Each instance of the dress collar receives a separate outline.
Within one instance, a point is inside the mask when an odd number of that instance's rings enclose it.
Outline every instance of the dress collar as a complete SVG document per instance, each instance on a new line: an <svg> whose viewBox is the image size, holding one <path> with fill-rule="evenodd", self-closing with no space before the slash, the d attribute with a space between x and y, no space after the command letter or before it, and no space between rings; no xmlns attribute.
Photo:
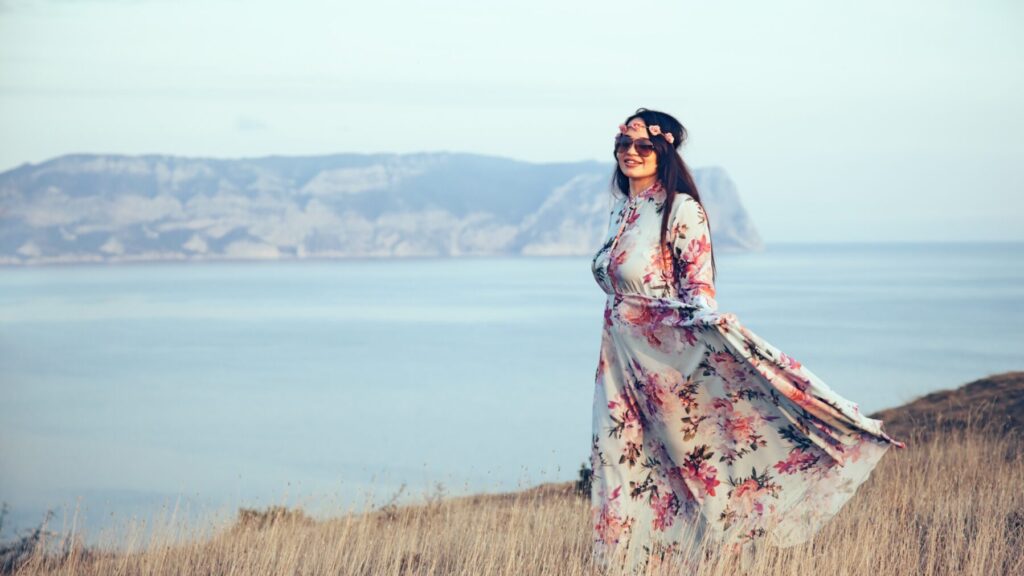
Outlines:
<svg viewBox="0 0 1024 576"><path fill-rule="evenodd" d="M642 191L635 194L631 194L629 197L630 200L636 200L654 198L660 198L664 193L664 189L660 181L656 179L655 182Z"/></svg>

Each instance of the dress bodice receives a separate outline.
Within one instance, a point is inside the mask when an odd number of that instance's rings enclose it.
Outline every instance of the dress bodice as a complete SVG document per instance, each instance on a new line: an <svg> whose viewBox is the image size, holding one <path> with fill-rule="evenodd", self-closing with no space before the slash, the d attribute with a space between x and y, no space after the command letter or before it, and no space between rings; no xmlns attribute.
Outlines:
<svg viewBox="0 0 1024 576"><path fill-rule="evenodd" d="M711 254L710 233L704 208L688 194L676 193L664 245L660 245L660 232L667 196L660 182L656 181L652 186L628 197L619 197L609 215L609 227L601 246L591 263L595 280L606 294L638 294L649 297L679 299L705 309L717 309L711 271Z"/></svg>

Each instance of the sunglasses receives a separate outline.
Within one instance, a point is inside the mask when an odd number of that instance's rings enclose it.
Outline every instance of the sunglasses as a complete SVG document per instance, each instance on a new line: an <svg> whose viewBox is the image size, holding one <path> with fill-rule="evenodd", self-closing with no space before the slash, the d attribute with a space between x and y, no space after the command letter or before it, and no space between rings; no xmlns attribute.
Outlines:
<svg viewBox="0 0 1024 576"><path fill-rule="evenodd" d="M635 147L637 154L642 157L649 157L655 150L653 142L647 138L642 138L634 139L628 135L624 134L618 134L615 139L615 152L624 154L628 152L631 147Z"/></svg>

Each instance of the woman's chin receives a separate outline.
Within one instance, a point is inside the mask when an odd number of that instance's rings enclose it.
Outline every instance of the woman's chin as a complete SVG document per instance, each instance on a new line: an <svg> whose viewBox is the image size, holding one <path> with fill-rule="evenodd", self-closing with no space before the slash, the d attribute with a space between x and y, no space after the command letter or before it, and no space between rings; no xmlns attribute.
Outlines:
<svg viewBox="0 0 1024 576"><path fill-rule="evenodd" d="M628 178L631 179L645 178L650 176L652 174L648 174L640 170L634 168L634 169L623 170L624 175Z"/></svg>

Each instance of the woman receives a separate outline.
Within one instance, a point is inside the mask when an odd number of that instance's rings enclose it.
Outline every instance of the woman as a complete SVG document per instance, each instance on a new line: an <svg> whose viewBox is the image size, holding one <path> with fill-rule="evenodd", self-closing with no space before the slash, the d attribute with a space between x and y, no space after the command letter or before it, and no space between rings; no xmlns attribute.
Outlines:
<svg viewBox="0 0 1024 576"><path fill-rule="evenodd" d="M608 295L595 387L591 462L594 475L591 495L595 561L600 566L625 567L633 572L675 556L696 568L698 544L711 541L749 565L755 546L765 542L784 548L810 539L853 495L891 445L905 446L884 433L881 421L862 416L856 404L839 396L812 372L741 325L734 314L717 312L710 225L691 174L677 151L687 135L683 126L668 114L641 108L621 125L615 141L615 187L621 194L611 212L608 234L592 263L595 280Z"/></svg>

